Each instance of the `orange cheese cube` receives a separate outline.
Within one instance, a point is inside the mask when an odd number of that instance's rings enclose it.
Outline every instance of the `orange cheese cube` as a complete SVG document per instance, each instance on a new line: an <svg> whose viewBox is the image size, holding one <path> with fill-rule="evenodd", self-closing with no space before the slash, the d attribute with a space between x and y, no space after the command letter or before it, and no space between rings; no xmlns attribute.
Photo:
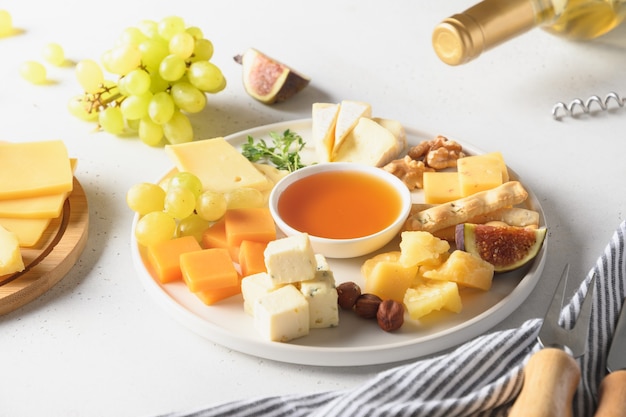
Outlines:
<svg viewBox="0 0 626 417"><path fill-rule="evenodd" d="M201 240L203 248L207 249L210 248L228 248L228 244L226 239L225 222L223 218L216 222L203 232L202 238Z"/></svg>
<svg viewBox="0 0 626 417"><path fill-rule="evenodd" d="M204 304L208 305L212 305L222 300L241 293L241 286L239 282L237 284L229 287L219 288L214 289L206 291L196 292L195 294Z"/></svg>
<svg viewBox="0 0 626 417"><path fill-rule="evenodd" d="M214 248L184 253L180 255L180 263L182 275L185 282L192 292L203 292L221 288L231 287L239 284L239 275L233 263L228 249L222 248Z"/></svg>
<svg viewBox="0 0 626 417"><path fill-rule="evenodd" d="M262 272L267 272L264 256L264 252L268 242L256 242L244 240L240 246L238 259L242 274L243 277Z"/></svg>
<svg viewBox="0 0 626 417"><path fill-rule="evenodd" d="M154 269L158 279L162 283L167 283L183 279L180 264L180 255L187 252L197 251L202 249L200 245L193 236L186 236L157 243L149 247L147 256L150 263Z"/></svg>
<svg viewBox="0 0 626 417"><path fill-rule="evenodd" d="M227 211L224 217L225 221L225 225L226 239L229 247L238 247L245 240L260 242L268 242L276 239L276 228L270 212L268 208L263 207L261 208L247 208L231 209Z"/></svg>
<svg viewBox="0 0 626 417"><path fill-rule="evenodd" d="M459 199L462 197L458 172L435 171L437 172L424 172L423 177L423 186L425 203L430 204L440 204Z"/></svg>

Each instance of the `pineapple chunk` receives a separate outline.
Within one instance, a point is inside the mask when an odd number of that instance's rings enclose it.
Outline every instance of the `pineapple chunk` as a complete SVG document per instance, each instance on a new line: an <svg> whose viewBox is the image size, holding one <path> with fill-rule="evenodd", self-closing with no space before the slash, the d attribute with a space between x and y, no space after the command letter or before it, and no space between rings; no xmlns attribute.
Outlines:
<svg viewBox="0 0 626 417"><path fill-rule="evenodd" d="M414 282L418 269L417 265L406 267L402 265L399 261L401 253L397 251L385 253L377 255L365 261L361 269L365 282L364 291L378 296L382 299L391 299L401 303L403 301L405 292Z"/></svg>
<svg viewBox="0 0 626 417"><path fill-rule="evenodd" d="M491 288L494 272L494 266L475 255L464 251L456 250L451 253L449 257L440 267L423 272L423 277L435 280L452 281L462 286L467 287L475 288L487 291Z"/></svg>
<svg viewBox="0 0 626 417"><path fill-rule="evenodd" d="M462 302L457 283L446 281L426 280L418 286L407 289L403 301L409 315L412 319L417 320L434 311L444 309L458 314L462 309Z"/></svg>
<svg viewBox="0 0 626 417"><path fill-rule="evenodd" d="M399 260L401 264L407 267L415 265L439 265L443 261L442 257L448 253L450 246L448 242L442 239L437 238L428 232L420 231L406 231L401 233L401 240L400 247L401 255Z"/></svg>

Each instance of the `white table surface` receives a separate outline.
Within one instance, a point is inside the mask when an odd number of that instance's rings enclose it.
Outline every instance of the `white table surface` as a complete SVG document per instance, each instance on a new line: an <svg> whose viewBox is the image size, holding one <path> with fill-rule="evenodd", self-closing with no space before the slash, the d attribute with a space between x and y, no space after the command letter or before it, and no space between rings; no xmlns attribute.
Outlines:
<svg viewBox="0 0 626 417"><path fill-rule="evenodd" d="M538 196L546 212L550 242L544 276L526 302L494 329L514 328L526 319L542 316L556 277L568 261L574 278L581 279L594 264L624 215L626 166L626 109L555 121L551 115L552 106L559 101L616 91L626 95L626 26L590 44L568 42L536 29L464 66L451 68L438 60L431 47L431 30L439 20L472 4L466 0L324 1L308 4L286 0L260 1L171 1L45 2L23 0L0 4L10 11L22 35L0 39L0 140L25 141L62 138L79 162L76 175L86 190L90 211L88 246L73 269L58 285L28 305L0 318L0 416L148 416L257 395L310 392L352 387L392 365L328 368L284 364L238 353L206 340L180 325L148 295L135 275L129 248L132 214L124 202L127 189L137 182L155 179L172 165L161 149L94 131L94 125L75 120L66 110L67 99L80 91L71 68L49 68L50 86L32 86L18 76L18 67L27 59L41 60L41 50L47 42L60 42L70 59L99 58L125 28L143 20L179 14L189 24L201 27L216 46L214 62L223 69L228 81L227 90L210 98L211 106L193 119L196 138L220 136L273 122L309 117L312 102L351 99L371 102L375 115L396 119L415 129L466 141L482 149L501 151L512 168ZM251 99L242 89L240 68L231 57L253 46L311 76L312 84L291 101L268 107Z"/></svg>

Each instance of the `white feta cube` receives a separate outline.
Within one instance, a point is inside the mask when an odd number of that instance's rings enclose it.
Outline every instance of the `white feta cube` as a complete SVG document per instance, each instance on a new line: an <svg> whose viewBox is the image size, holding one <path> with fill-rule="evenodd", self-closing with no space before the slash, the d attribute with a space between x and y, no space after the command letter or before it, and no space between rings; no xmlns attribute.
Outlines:
<svg viewBox="0 0 626 417"><path fill-rule="evenodd" d="M317 261L307 233L304 233L275 240L268 243L264 253L264 258L267 271L273 281L277 284L284 284L313 279L317 268Z"/></svg>
<svg viewBox="0 0 626 417"><path fill-rule="evenodd" d="M244 302L244 311L249 314L253 315L254 304L259 298L280 287L280 285L276 285L271 279L269 275L265 272L262 272L244 277L241 282L241 289Z"/></svg>
<svg viewBox="0 0 626 417"><path fill-rule="evenodd" d="M255 327L262 337L272 341L286 342L309 334L309 305L303 294L294 285L285 285L259 298L254 305L254 323Z"/></svg>
<svg viewBox="0 0 626 417"><path fill-rule="evenodd" d="M321 328L334 327L339 324L339 316L337 300L338 296L335 286L335 282L334 277L331 271L318 271L315 279L301 282L300 286L300 290L309 304L309 326L312 328Z"/></svg>

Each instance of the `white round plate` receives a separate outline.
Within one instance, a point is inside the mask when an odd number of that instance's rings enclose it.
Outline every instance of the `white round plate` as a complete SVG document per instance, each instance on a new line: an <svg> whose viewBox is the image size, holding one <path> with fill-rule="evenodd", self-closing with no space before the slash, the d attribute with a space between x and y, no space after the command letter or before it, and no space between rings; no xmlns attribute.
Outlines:
<svg viewBox="0 0 626 417"><path fill-rule="evenodd" d="M244 312L241 295L235 296L211 306L205 305L180 282L162 285L153 277L143 252L131 232L131 245L133 260L141 282L158 303L171 315L185 326L212 341L234 350L266 359L306 365L329 366L352 366L388 363L415 358L447 349L477 336L493 327L514 311L529 295L540 278L546 259L547 241L531 264L522 270L496 275L490 292L462 289L463 309L462 313L436 312L417 322L407 320L400 330L392 333L383 332L374 321L362 319L349 311L340 311L340 324L336 328L312 329L309 335L286 343L265 341L261 338L254 327L252 318ZM254 138L269 138L269 132L281 133L287 129L299 134L306 140L310 138L311 120L305 119L268 125L240 132L225 138L235 146L241 146L250 134ZM361 258L328 260L337 282L352 281L363 284L359 267L372 254ZM409 146L433 137L407 127ZM529 189L529 196L526 207L539 211L543 225L544 215L539 202ZM468 144L460 142L469 154L484 153ZM398 250L397 240L381 251ZM131 226L133 231L137 220L136 216Z"/></svg>

